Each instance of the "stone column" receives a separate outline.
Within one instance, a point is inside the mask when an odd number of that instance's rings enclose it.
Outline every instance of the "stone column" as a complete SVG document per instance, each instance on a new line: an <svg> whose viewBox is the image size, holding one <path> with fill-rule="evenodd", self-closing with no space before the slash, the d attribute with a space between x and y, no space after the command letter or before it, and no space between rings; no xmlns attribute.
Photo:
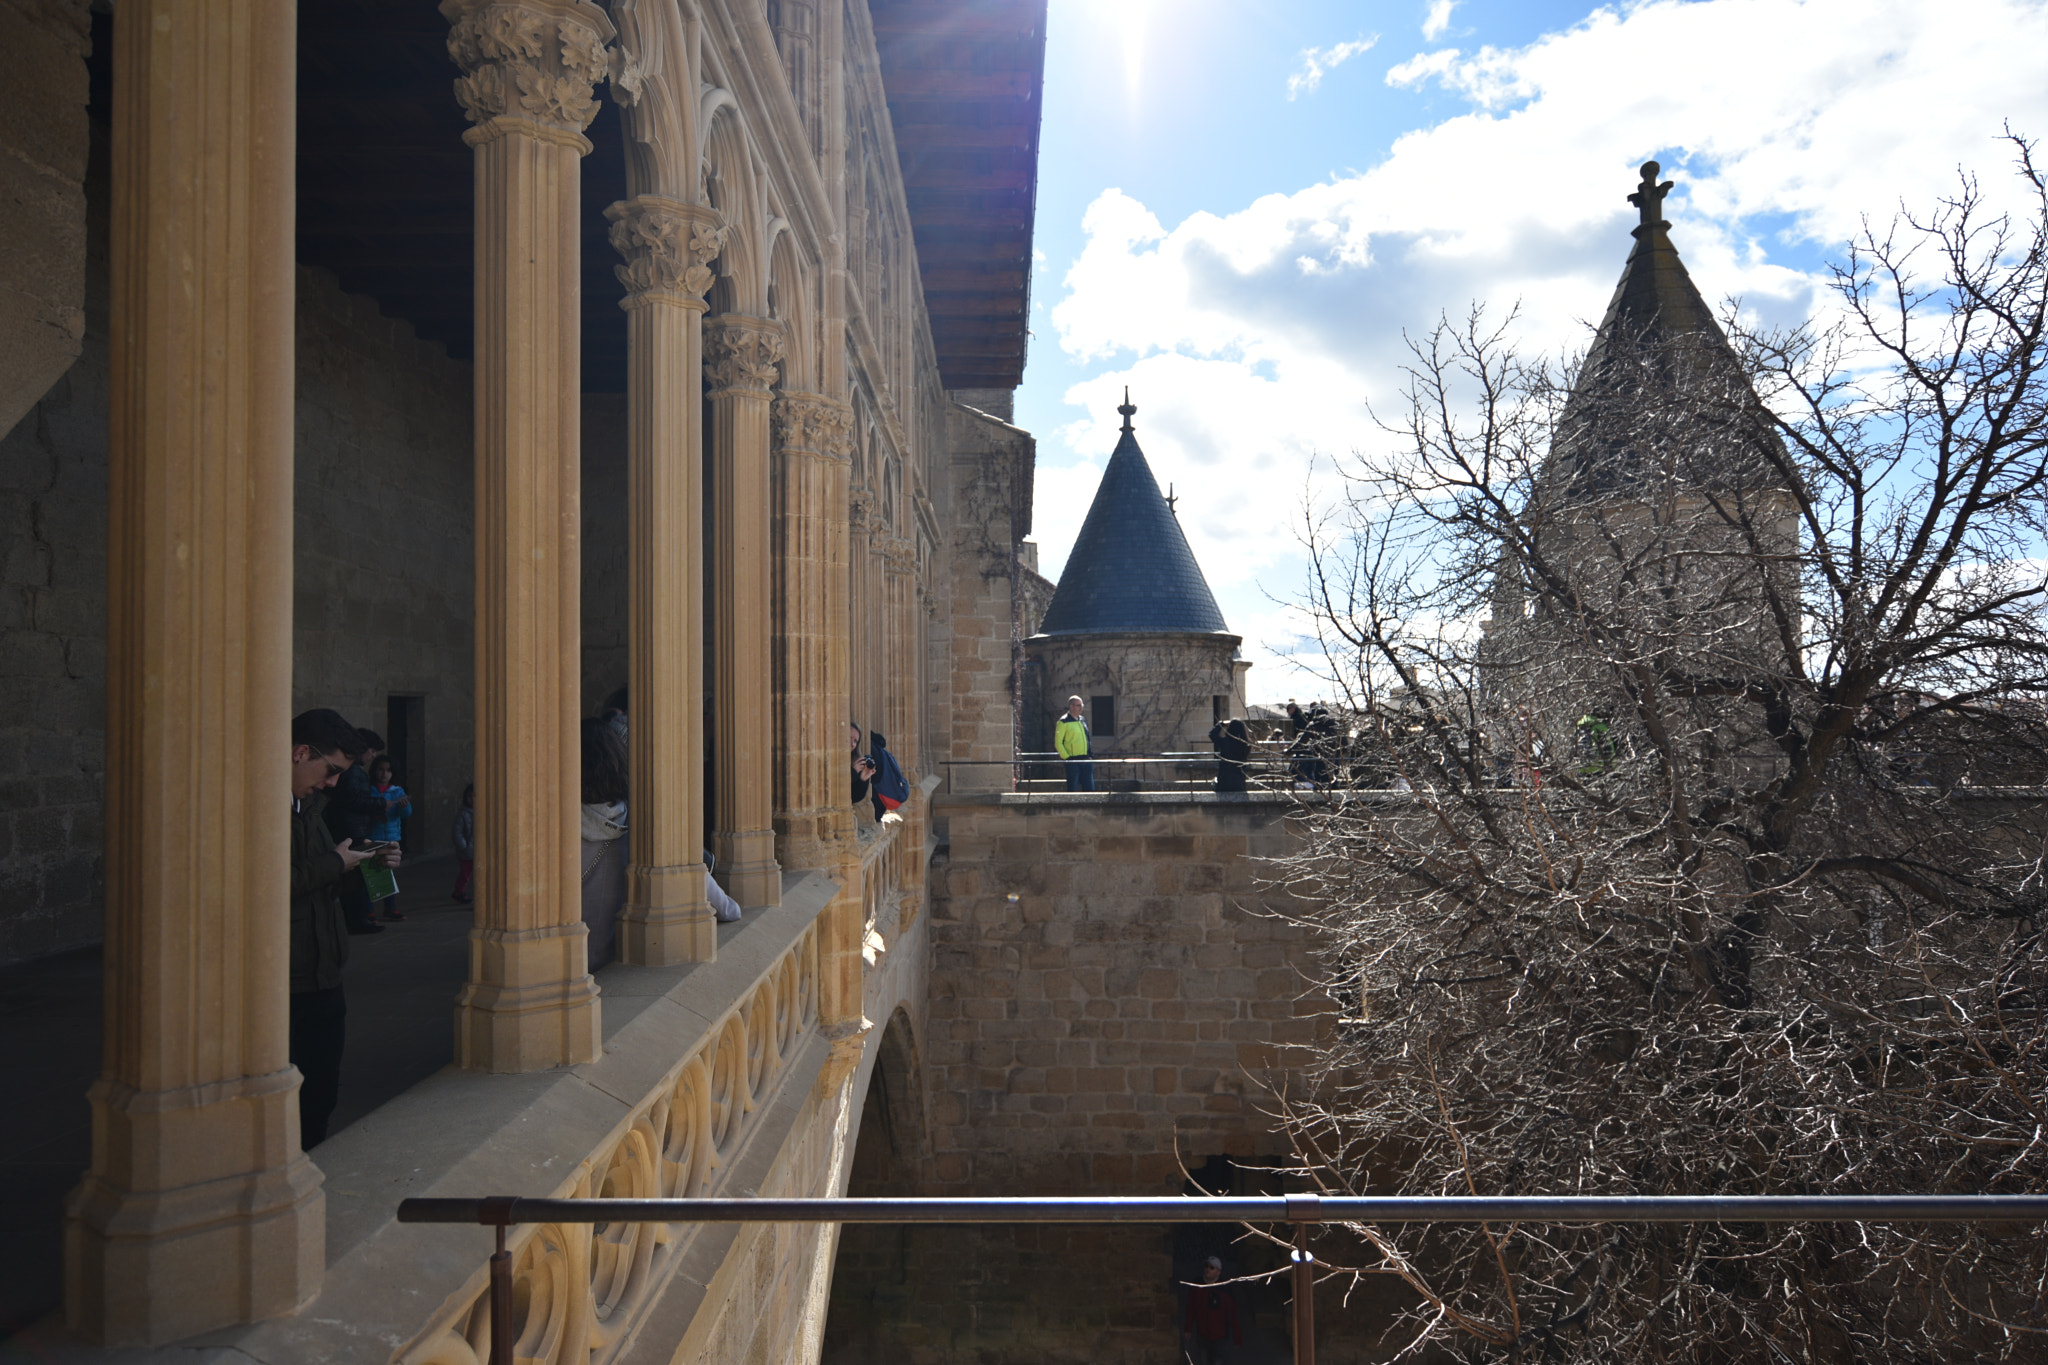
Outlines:
<svg viewBox="0 0 2048 1365"><path fill-rule="evenodd" d="M632 861L620 931L621 960L645 966L714 959L715 922L706 897L702 788L703 748L702 327L705 295L724 234L713 209L645 194L608 209L612 244L627 260L616 272L625 286L629 333L629 640Z"/></svg>
<svg viewBox="0 0 2048 1365"><path fill-rule="evenodd" d="M820 936L820 1022L826 1036L836 1039L858 1034L870 1026L864 1012L866 893L863 853L853 831L859 811L845 806L844 833L836 847L827 850L840 890L823 914ZM865 627L867 541L871 495L851 483L854 473L850 457L846 472L849 487L845 501L833 503L829 533L845 551L833 568L826 629L829 645L839 661L833 671L844 679L844 690L837 695L839 712L869 728L874 724L862 661L866 655L851 648ZM835 779L843 792L851 777L846 772L845 739L835 737Z"/></svg>
<svg viewBox="0 0 2048 1365"><path fill-rule="evenodd" d="M847 789L848 670L845 647L847 592L847 507L851 416L848 406L813 394L783 393L774 403L777 474L775 648L776 745L775 824L781 865L793 868L835 868L852 826Z"/></svg>
<svg viewBox="0 0 2048 1365"><path fill-rule="evenodd" d="M848 507L848 580L849 604L845 623L850 635L849 690L856 718L865 729L881 729L887 737L887 718L879 713L880 700L875 691L871 667L873 636L872 540L880 524L874 490L858 482L850 487Z"/></svg>
<svg viewBox="0 0 2048 1365"><path fill-rule="evenodd" d="M780 904L780 868L775 859L773 817L769 419L771 392L785 343L780 325L764 319L727 314L706 323L706 389L713 408L713 571L715 829L712 848L731 894L744 907Z"/></svg>
<svg viewBox="0 0 2048 1365"><path fill-rule="evenodd" d="M899 812L905 826L892 849L890 875L892 890L907 890L914 867L921 865L923 850L922 793L915 790L921 776L916 721L920 706L915 627L911 615L915 595L916 539L885 534L878 544L883 583L884 637L888 643L882 662L890 746L913 789L913 796Z"/></svg>
<svg viewBox="0 0 2048 1365"><path fill-rule="evenodd" d="M591 149L582 132L596 112L592 86L604 75L611 22L589 0L443 0L440 13L452 24L448 48L463 71L455 93L474 125L464 136L475 152L476 636L476 888L470 976L457 1001L457 1060L466 1068L505 1072L537 1070L596 1059L600 1049L598 991L589 973L580 905L579 791L580 160Z"/></svg>
<svg viewBox="0 0 2048 1365"><path fill-rule="evenodd" d="M92 1090L93 1164L68 1203L65 1247L67 1319L93 1341L142 1347L292 1310L318 1291L324 1262L324 1204L319 1173L300 1150L295 1069L288 1063L289 737L293 536L295 9L290 0L195 0L179 5L124 3L115 18L112 175L104 1050L101 1077Z"/></svg>
<svg viewBox="0 0 2048 1365"><path fill-rule="evenodd" d="M919 775L913 771L920 755L915 720L920 708L915 627L911 615L915 598L916 540L910 537L886 536L881 539L879 553L883 570L885 614L884 631L887 647L883 658L885 702L890 748L913 781Z"/></svg>

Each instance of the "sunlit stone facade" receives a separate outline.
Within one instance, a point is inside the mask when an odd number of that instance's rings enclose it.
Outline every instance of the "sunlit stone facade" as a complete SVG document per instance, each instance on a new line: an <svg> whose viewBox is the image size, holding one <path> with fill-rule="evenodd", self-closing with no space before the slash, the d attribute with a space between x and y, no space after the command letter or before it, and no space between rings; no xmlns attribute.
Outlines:
<svg viewBox="0 0 2048 1365"><path fill-rule="evenodd" d="M922 1047L930 790L947 759L1008 757L1014 668L957 668L1009 606L1030 501L1031 438L985 415L1022 375L1044 4L767 0L447 0L441 5L222 0L111 9L46 0L0 9L49 77L0 104L0 142L40 183L36 218L10 219L0 512L33 534L6 557L11 695L3 752L31 841L0 844L0 959L103 941L106 1032L90 1168L67 1206L64 1317L36 1329L65 1359L193 1339L248 1360L474 1362L490 1353L482 1232L396 1225L406 1194L828 1194L844 1191L862 1096L877 1055ZM417 770L423 852L438 852L462 786L476 783L476 887L467 979L446 982L455 1063L304 1154L286 1032L288 718L320 704L399 737ZM815 1360L835 1239L830 1230L519 1228L518 1360ZM617 686L630 694L631 841L618 965L590 970L578 867L579 722ZM882 733L918 791L884 821L848 803L847 721ZM747 915L720 927L707 904L705 850Z"/></svg>

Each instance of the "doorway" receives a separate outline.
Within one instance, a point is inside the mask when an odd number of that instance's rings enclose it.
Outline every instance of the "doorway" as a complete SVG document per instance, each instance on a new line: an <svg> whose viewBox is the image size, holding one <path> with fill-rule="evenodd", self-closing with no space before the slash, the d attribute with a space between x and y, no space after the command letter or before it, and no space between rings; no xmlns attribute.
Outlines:
<svg viewBox="0 0 2048 1365"><path fill-rule="evenodd" d="M394 780L412 798L412 814L402 825L402 850L408 854L415 853L418 840L415 831L426 828L422 818L426 815L427 762L425 738L424 695L394 694L387 697L387 713L385 725L386 751L393 765Z"/></svg>

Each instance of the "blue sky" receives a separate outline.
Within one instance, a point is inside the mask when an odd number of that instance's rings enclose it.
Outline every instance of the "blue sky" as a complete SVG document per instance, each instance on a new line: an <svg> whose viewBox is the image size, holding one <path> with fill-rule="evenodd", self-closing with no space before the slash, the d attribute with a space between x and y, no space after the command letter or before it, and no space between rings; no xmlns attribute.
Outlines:
<svg viewBox="0 0 2048 1365"><path fill-rule="evenodd" d="M1030 356L1015 419L1039 437L1035 534L1045 572L1056 578L1115 439L1115 402L1129 383L1141 442L1162 484L1174 484L1184 525L1232 629L1245 635L1253 701L1287 696L1307 685L1283 658L1300 627L1285 608L1305 571L1290 527L1304 499L1329 488L1327 461L1376 442L1368 408L1392 416L1403 334L1477 302L1522 308L1524 344L1557 352L1581 346L1627 256L1635 166L1653 156L1680 185L1666 207L1680 251L1709 299L1732 297L1770 320L1797 321L1826 306L1818 272L1863 219L1930 202L1967 166L1998 192L2011 159L1996 143L2002 125L2048 137L2048 0L1659 0L1608 6L1487 0L1338 3L1333 0L1051 0Z"/></svg>

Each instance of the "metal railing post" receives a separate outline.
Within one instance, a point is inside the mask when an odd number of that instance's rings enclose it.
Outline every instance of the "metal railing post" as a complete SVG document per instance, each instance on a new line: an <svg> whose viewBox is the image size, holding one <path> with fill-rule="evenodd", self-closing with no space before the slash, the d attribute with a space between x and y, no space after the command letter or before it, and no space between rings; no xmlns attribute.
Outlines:
<svg viewBox="0 0 2048 1365"><path fill-rule="evenodd" d="M1314 1313L1313 1296L1314 1278L1313 1257L1308 1248L1309 1224L1303 1223L1297 1227L1295 1246L1291 1253L1294 1302L1294 1365L1314 1365Z"/></svg>
<svg viewBox="0 0 2048 1365"><path fill-rule="evenodd" d="M1313 1193L1283 1195L1285 1218L1296 1226L1295 1242L1291 1252L1294 1307L1294 1365L1314 1365L1314 1263L1308 1240L1311 1226L1322 1220L1322 1199Z"/></svg>
<svg viewBox="0 0 2048 1365"><path fill-rule="evenodd" d="M514 1287L511 1256L507 1247L507 1230L512 1217L513 1198L484 1199L479 1221L495 1223L496 1251L489 1259L490 1365L514 1365L513 1317Z"/></svg>

